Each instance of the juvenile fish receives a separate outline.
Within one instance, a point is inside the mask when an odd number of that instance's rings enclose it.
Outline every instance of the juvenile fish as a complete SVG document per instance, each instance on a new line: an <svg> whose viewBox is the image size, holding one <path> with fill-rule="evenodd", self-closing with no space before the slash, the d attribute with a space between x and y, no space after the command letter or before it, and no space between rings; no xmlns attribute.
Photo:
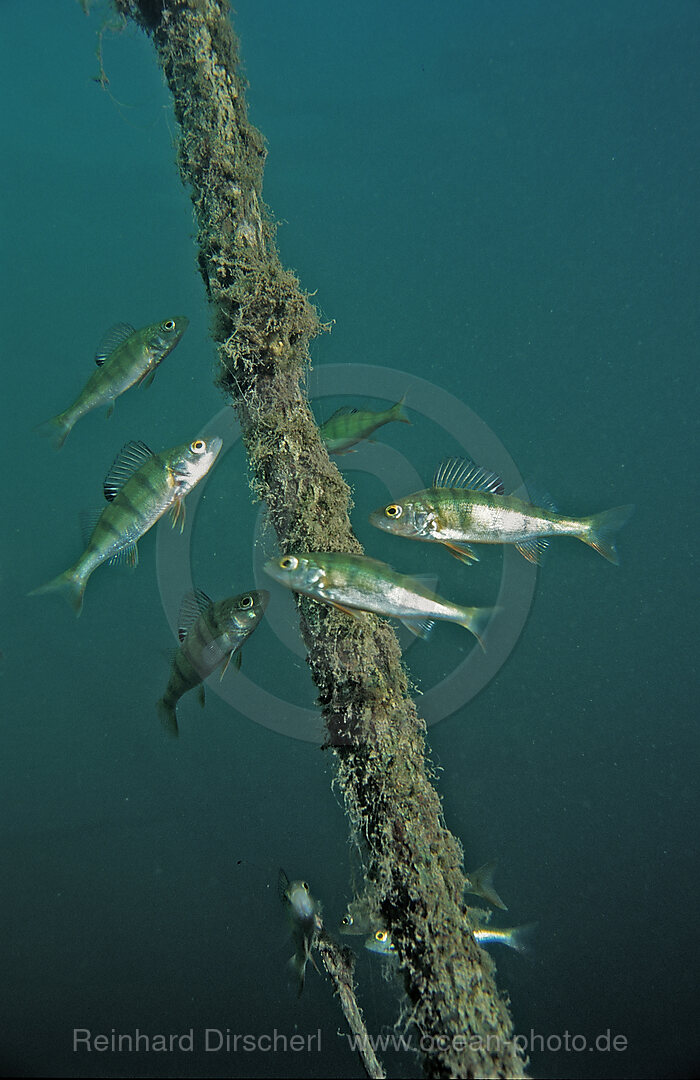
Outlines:
<svg viewBox="0 0 700 1080"><path fill-rule="evenodd" d="M320 426L320 432L329 454L342 454L350 452L350 448L359 442L370 437L375 430L392 421L411 424L403 407L405 396L390 408L382 411L360 410L342 406L327 420Z"/></svg>
<svg viewBox="0 0 700 1080"><path fill-rule="evenodd" d="M66 410L39 427L39 431L51 439L55 449L60 449L75 423L92 409L102 405L109 405L109 415L113 411L115 399L136 383L146 387L152 383L157 367L178 343L190 322L184 315L156 323L137 331L129 324L117 323L108 330L95 353L96 370L88 380L78 397Z"/></svg>
<svg viewBox="0 0 700 1080"><path fill-rule="evenodd" d="M264 568L273 578L291 589L333 606L349 614L364 610L398 619L418 636L426 637L432 629L434 620L440 619L457 623L470 631L481 644L484 631L495 609L460 606L442 598L425 588L417 579L398 573L387 564L362 555L332 552L287 554L279 559L269 561Z"/></svg>
<svg viewBox="0 0 700 1080"><path fill-rule="evenodd" d="M414 493L374 511L369 519L373 525L390 533L420 540L442 543L454 556L468 564L479 560L470 543L514 544L524 557L534 563L539 563L551 536L568 535L576 537L596 550L612 563L618 564L619 560L615 545L616 535L635 509L630 505L620 506L588 517L570 518L556 512L553 506L539 507L513 495L505 495L503 484L499 477L483 470L467 459L445 461L437 470L431 488Z"/></svg>
<svg viewBox="0 0 700 1080"><path fill-rule="evenodd" d="M199 687L199 701L203 708L205 701L203 681L221 666L221 679L232 661L235 670L240 669L242 645L258 625L264 613L270 594L263 590L232 596L215 603L201 590L186 594L180 612L178 634L180 644L173 658L171 674L164 695L157 703L158 712L165 727L172 735L179 735L176 710L179 699L192 688Z"/></svg>
<svg viewBox="0 0 700 1080"><path fill-rule="evenodd" d="M360 898L349 902L346 912L341 921L340 932L349 935L366 935L370 933L373 927L377 925L377 919L373 916L369 901L365 898Z"/></svg>
<svg viewBox="0 0 700 1080"><path fill-rule="evenodd" d="M53 591L62 592L78 616L82 609L84 592L88 579L95 569L104 562L127 561L131 566L138 563L137 541L169 510L173 512L173 526L181 516L184 525L184 498L209 471L222 447L222 439L215 437L207 441L200 438L155 455L143 442L127 443L116 459L105 480L103 490L108 505L86 522L87 546L78 561L61 575L29 594L37 595Z"/></svg>
<svg viewBox="0 0 700 1080"><path fill-rule="evenodd" d="M308 883L298 880L290 882L284 870L280 868L278 876L278 892L287 914L296 951L289 961L297 977L298 985L297 996L301 995L304 987L306 966L309 960L317 967L311 954L322 928L320 905L315 902L310 893Z"/></svg>
<svg viewBox="0 0 700 1080"><path fill-rule="evenodd" d="M346 912L341 921L340 932L347 935L370 935L373 929L380 925L380 921L373 915L369 900L363 897L355 899L348 904ZM496 861L494 860L465 875L465 892L478 895L493 905L503 910L508 909L496 891L493 882L493 876L496 866Z"/></svg>
<svg viewBox="0 0 700 1080"><path fill-rule="evenodd" d="M500 929L483 927L474 929L473 935L478 944L485 946L493 944L502 944L521 953L529 953L531 946L530 941L534 931L536 924L531 923L520 926ZM384 928L380 928L367 937L364 943L366 950L388 956L393 955L396 951L390 932Z"/></svg>

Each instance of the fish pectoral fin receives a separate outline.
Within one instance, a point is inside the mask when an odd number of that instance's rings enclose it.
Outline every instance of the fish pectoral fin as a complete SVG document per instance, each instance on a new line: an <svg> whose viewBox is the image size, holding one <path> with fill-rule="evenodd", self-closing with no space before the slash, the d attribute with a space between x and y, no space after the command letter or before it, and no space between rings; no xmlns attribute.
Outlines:
<svg viewBox="0 0 700 1080"><path fill-rule="evenodd" d="M102 514L102 510L81 510L79 513L79 520L82 538L86 547L89 542L96 526Z"/></svg>
<svg viewBox="0 0 700 1080"><path fill-rule="evenodd" d="M106 419L110 419L113 414L115 409L115 400L113 399L107 407L105 415Z"/></svg>
<svg viewBox="0 0 700 1080"><path fill-rule="evenodd" d="M126 545L117 552L109 560L109 565L127 565L131 567L137 566L139 560L137 542L126 544Z"/></svg>
<svg viewBox="0 0 700 1080"><path fill-rule="evenodd" d="M127 323L119 322L110 327L104 335L97 348L94 359L97 366L101 366L116 349L127 341L136 332L134 327Z"/></svg>
<svg viewBox="0 0 700 1080"><path fill-rule="evenodd" d="M220 681L222 681L230 664L233 663L233 667L235 672L239 671L241 666L241 650L239 649L230 652L227 656L221 670Z"/></svg>
<svg viewBox="0 0 700 1080"><path fill-rule="evenodd" d="M549 543L548 539L543 537L534 537L529 540L523 541L515 545L517 549L528 561L537 565L541 564L548 549Z"/></svg>
<svg viewBox="0 0 700 1080"><path fill-rule="evenodd" d="M136 385L143 387L145 389L149 388L152 384L155 377L156 369L154 366L153 368L147 369L140 377L137 381Z"/></svg>
<svg viewBox="0 0 700 1080"><path fill-rule="evenodd" d="M115 459L105 479L103 486L104 497L109 502L113 501L126 482L152 457L153 453L145 443L139 440L130 442L124 445Z"/></svg>
<svg viewBox="0 0 700 1080"><path fill-rule="evenodd" d="M471 546L465 543L443 541L444 546L449 549L452 555L467 565L474 563L479 561L479 557Z"/></svg>
<svg viewBox="0 0 700 1080"><path fill-rule="evenodd" d="M402 624L416 636L426 640L434 628L435 621L422 617L415 617L411 618L400 618Z"/></svg>

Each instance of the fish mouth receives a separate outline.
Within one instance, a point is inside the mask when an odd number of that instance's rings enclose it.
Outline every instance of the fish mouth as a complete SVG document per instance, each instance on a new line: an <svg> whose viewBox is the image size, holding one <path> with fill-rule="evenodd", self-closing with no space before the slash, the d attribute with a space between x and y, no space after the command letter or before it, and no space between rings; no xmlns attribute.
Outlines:
<svg viewBox="0 0 700 1080"><path fill-rule="evenodd" d="M268 605L270 597L269 591L262 589L258 589L255 594L257 603L263 613L265 611Z"/></svg>
<svg viewBox="0 0 700 1080"><path fill-rule="evenodd" d="M368 519L371 524L386 531L391 531L391 522L386 517L383 508L371 512Z"/></svg>
<svg viewBox="0 0 700 1080"><path fill-rule="evenodd" d="M208 439L207 445L209 452L215 460L221 450L223 445L223 438L216 436L209 440Z"/></svg>
<svg viewBox="0 0 700 1080"><path fill-rule="evenodd" d="M264 564L263 569L267 574L280 583L286 584L288 580L288 574L279 567L277 560L272 559Z"/></svg>

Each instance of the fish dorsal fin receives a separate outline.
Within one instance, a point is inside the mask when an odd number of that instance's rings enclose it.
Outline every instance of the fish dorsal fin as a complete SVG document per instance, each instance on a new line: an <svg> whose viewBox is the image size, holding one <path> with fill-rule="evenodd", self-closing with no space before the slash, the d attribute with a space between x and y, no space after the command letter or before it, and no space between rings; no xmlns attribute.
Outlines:
<svg viewBox="0 0 700 1080"><path fill-rule="evenodd" d="M277 885L278 895L284 903L288 902L287 890L289 890L290 882L285 872L282 868L279 868Z"/></svg>
<svg viewBox="0 0 700 1080"><path fill-rule="evenodd" d="M79 514L79 520L82 538L85 546L89 543L96 526L102 514L102 509L96 510L81 510Z"/></svg>
<svg viewBox="0 0 700 1080"><path fill-rule="evenodd" d="M524 486L526 490L518 489L517 495L523 498L536 508L554 512L557 512L557 506L551 494L536 481L528 480Z"/></svg>
<svg viewBox="0 0 700 1080"><path fill-rule="evenodd" d="M95 353L95 363L100 367L116 349L123 344L136 332L133 326L124 322L119 322L110 327L105 333L99 344Z"/></svg>
<svg viewBox="0 0 700 1080"><path fill-rule="evenodd" d="M112 501L124 485L134 474L154 454L143 441L133 441L126 444L121 450L112 465L105 479L103 487L104 496L108 503Z"/></svg>
<svg viewBox="0 0 700 1080"><path fill-rule="evenodd" d="M331 415L326 423L332 420L342 416L350 415L354 414L358 412L357 408L346 406L341 406Z"/></svg>
<svg viewBox="0 0 700 1080"><path fill-rule="evenodd" d="M464 488L470 490L487 492L501 495L505 493L503 482L499 476L476 465L472 460L466 459L448 459L439 464L433 479L433 488Z"/></svg>
<svg viewBox="0 0 700 1080"><path fill-rule="evenodd" d="M180 643L184 641L189 631L201 614L207 611L212 605L211 599L201 590L191 590L186 593L181 604L178 620L178 636Z"/></svg>

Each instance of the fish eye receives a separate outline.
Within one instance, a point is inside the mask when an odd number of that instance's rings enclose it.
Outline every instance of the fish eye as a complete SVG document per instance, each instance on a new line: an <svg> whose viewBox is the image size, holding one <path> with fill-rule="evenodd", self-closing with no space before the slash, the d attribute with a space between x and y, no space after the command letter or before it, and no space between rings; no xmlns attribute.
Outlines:
<svg viewBox="0 0 700 1080"><path fill-rule="evenodd" d="M403 512L403 508L398 504L389 504L385 509L385 513L387 517L395 519L399 518Z"/></svg>
<svg viewBox="0 0 700 1080"><path fill-rule="evenodd" d="M199 439L194 441L190 445L190 451L198 455L203 453L206 449L206 445L205 440Z"/></svg>
<svg viewBox="0 0 700 1080"><path fill-rule="evenodd" d="M297 568L299 563L298 559L295 557L290 555L282 558L279 563L280 567L285 570L293 570Z"/></svg>
<svg viewBox="0 0 700 1080"><path fill-rule="evenodd" d="M253 605L254 601L252 596L248 595L241 599L240 604L241 609L250 609Z"/></svg>
<svg viewBox="0 0 700 1080"><path fill-rule="evenodd" d="M302 888L306 891L308 892L309 891L309 887L307 883L303 881L302 882Z"/></svg>
<svg viewBox="0 0 700 1080"><path fill-rule="evenodd" d="M175 328L175 320L167 320L163 325L163 329L168 332L172 332Z"/></svg>
<svg viewBox="0 0 700 1080"><path fill-rule="evenodd" d="M341 921L341 926L349 926L353 925L353 920L351 916L345 915Z"/></svg>
<svg viewBox="0 0 700 1080"><path fill-rule="evenodd" d="M380 930L375 933L375 938L378 942L383 944L387 942L388 936L388 931L384 930Z"/></svg>

